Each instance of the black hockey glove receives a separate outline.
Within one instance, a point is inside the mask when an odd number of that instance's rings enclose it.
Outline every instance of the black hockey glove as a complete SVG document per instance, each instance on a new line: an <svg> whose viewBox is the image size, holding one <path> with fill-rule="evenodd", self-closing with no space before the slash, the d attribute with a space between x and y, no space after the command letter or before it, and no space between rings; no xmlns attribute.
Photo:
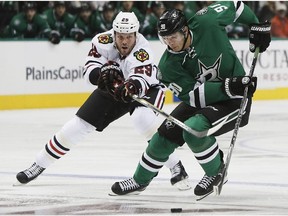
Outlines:
<svg viewBox="0 0 288 216"><path fill-rule="evenodd" d="M74 40L78 41L79 42L83 41L85 38L85 33L82 29L78 29L74 31Z"/></svg>
<svg viewBox="0 0 288 216"><path fill-rule="evenodd" d="M53 29L50 33L49 37L49 41L54 44L59 44L60 43L60 39L61 37L59 32L54 30Z"/></svg>
<svg viewBox="0 0 288 216"><path fill-rule="evenodd" d="M264 52L269 46L271 41L270 29L271 31L271 23L266 21L267 22L256 24L251 24L250 27L249 40L250 42L249 47L250 51L254 53L256 49L256 47L259 47L259 51L260 53Z"/></svg>
<svg viewBox="0 0 288 216"><path fill-rule="evenodd" d="M139 94L141 91L141 85L139 81L137 80L127 79L124 83L120 85L116 88L115 89L114 98L119 101L121 101L125 103L128 103L132 101L132 99L131 95L139 95Z"/></svg>
<svg viewBox="0 0 288 216"><path fill-rule="evenodd" d="M256 91L257 83L257 77L242 76L238 76L238 77L225 78L223 81L223 86L222 84L223 90L230 98L239 98L244 95L244 90L247 85L248 87L247 97L252 97L255 91Z"/></svg>
<svg viewBox="0 0 288 216"><path fill-rule="evenodd" d="M109 62L103 65L100 70L100 75L97 82L98 88L102 90L107 90L110 94L114 96L114 90L116 87L124 82L124 76L122 71L119 67L119 64L115 62L111 61L109 61Z"/></svg>

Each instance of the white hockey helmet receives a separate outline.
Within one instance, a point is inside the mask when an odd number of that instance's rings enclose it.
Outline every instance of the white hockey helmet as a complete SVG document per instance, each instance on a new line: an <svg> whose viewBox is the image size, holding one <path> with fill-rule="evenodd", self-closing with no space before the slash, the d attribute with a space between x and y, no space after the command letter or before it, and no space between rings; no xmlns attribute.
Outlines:
<svg viewBox="0 0 288 216"><path fill-rule="evenodd" d="M116 17L113 22L113 29L115 32L122 33L129 33L138 32L139 28L139 22L134 12L124 12L120 11L118 15Z"/></svg>

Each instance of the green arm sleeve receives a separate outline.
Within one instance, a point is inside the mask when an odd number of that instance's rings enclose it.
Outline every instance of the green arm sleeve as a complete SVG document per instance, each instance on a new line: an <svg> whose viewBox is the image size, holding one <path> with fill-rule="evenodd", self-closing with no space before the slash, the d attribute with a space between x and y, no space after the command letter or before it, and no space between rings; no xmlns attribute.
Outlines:
<svg viewBox="0 0 288 216"><path fill-rule="evenodd" d="M257 17L254 13L248 6L244 4L244 8L241 14L236 21L236 22L248 25L252 23L257 23L259 22Z"/></svg>
<svg viewBox="0 0 288 216"><path fill-rule="evenodd" d="M222 82L205 82L205 95L206 105L208 105L221 101L229 100L230 98L223 92L222 87Z"/></svg>

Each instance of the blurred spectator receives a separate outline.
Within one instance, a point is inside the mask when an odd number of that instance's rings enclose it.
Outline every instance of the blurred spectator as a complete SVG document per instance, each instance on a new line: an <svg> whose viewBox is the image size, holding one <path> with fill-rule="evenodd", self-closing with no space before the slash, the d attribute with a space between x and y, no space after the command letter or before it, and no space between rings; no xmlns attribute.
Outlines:
<svg viewBox="0 0 288 216"><path fill-rule="evenodd" d="M191 8L187 6L194 6L193 7L195 6L189 3L189 5L187 3L189 2L179 1L174 1L173 4L173 8L176 9L180 10L184 12L185 17L191 17L196 13L195 10L194 10Z"/></svg>
<svg viewBox="0 0 288 216"><path fill-rule="evenodd" d="M71 30L70 34L73 39L79 42L83 41L86 38L91 38L94 36L94 32L92 26L93 25L92 20L92 10L90 6L87 3L83 2L80 6L80 10L78 15L74 24L74 26Z"/></svg>
<svg viewBox="0 0 288 216"><path fill-rule="evenodd" d="M33 18L33 22L38 23L32 25L27 19L27 32L21 36L19 28L24 28L21 19L21 24L16 24L21 16L26 13L18 9L27 4L25 1L0 1L0 37L20 37L24 38L31 37L47 37L48 34L52 43L59 43L61 38L70 37L78 41L81 41L86 38L91 38L97 33L106 31L112 28L112 21L118 11L133 11L139 20L141 28L140 31L146 38L157 38L156 24L160 14L166 9L176 8L182 10L187 17L193 15L199 10L210 5L213 1L121 1L77 1L33 1L32 3L36 5L36 13L35 17L41 16L41 11L51 29L49 30L42 30L37 34L38 29L35 26L39 25L40 18ZM258 17L260 22L268 21L273 19L272 28L272 36L277 37L283 37L287 38L287 19L283 14L287 9L284 1L267 1L256 4L254 9L258 11ZM248 28L240 24L234 24L226 27L227 34L231 38L239 38L246 37L248 33ZM278 6L277 16L276 14L276 6ZM12 16L14 20L12 24ZM71 13L75 14L74 17Z"/></svg>
<svg viewBox="0 0 288 216"><path fill-rule="evenodd" d="M146 15L145 19L140 31L147 39L156 38L158 38L157 25L158 20L165 10L165 7L163 3L159 1L153 1L151 5L151 13Z"/></svg>
<svg viewBox="0 0 288 216"><path fill-rule="evenodd" d="M139 21L140 25L140 27L143 23L145 18L145 15L141 13L139 9L138 8L134 6L134 1L123 1L120 3L122 3L120 8L119 11L128 12L134 12L134 13L137 17Z"/></svg>
<svg viewBox="0 0 288 216"><path fill-rule="evenodd" d="M283 3L277 2L276 7L276 15L272 18L271 23L271 35L274 37L284 38L288 38L288 18L286 17L287 7L285 3Z"/></svg>
<svg viewBox="0 0 288 216"><path fill-rule="evenodd" d="M67 11L70 11L68 12L74 15L76 15L80 12L82 3L79 1L72 1L70 2L69 3L69 8L66 8ZM83 3L85 3L84 1Z"/></svg>
<svg viewBox="0 0 288 216"><path fill-rule="evenodd" d="M9 25L5 28L4 32L4 36L8 37L19 38L35 38L44 37L48 38L51 30L48 24L44 18L37 14L36 7L36 3L34 2L26 2L23 8L23 12L21 12L14 16L11 21Z"/></svg>
<svg viewBox="0 0 288 216"><path fill-rule="evenodd" d="M179 9L183 11L186 17L188 14L188 17L192 16L194 14L199 10L210 5L213 2L209 1L180 1L179 3L175 1L163 1L164 4L167 9L171 9L175 8Z"/></svg>
<svg viewBox="0 0 288 216"><path fill-rule="evenodd" d="M45 10L49 9L49 1L37 1L37 10L39 14L42 14Z"/></svg>
<svg viewBox="0 0 288 216"><path fill-rule="evenodd" d="M271 21L271 20L275 15L275 2L271 1L266 1L265 5L261 7L259 14L258 13L258 18L260 22Z"/></svg>
<svg viewBox="0 0 288 216"><path fill-rule="evenodd" d="M244 25L240 23L233 23L233 24L226 26L226 29L225 27L228 37L231 38L237 39L240 38L247 38L248 36L249 29L248 26Z"/></svg>
<svg viewBox="0 0 288 216"><path fill-rule="evenodd" d="M87 3L90 7L92 11L99 10L101 11L102 10L102 6L108 1L83 1L79 0L81 1L69 1L69 13L75 14L79 12L81 7L82 2L83 3Z"/></svg>
<svg viewBox="0 0 288 216"><path fill-rule="evenodd" d="M95 16L95 22L94 24L96 33L104 32L109 30L112 29L112 24L114 17L115 19L116 12L115 5L110 2L108 2L103 5L103 9L102 13L96 13Z"/></svg>
<svg viewBox="0 0 288 216"><path fill-rule="evenodd" d="M52 30L54 30L53 32L56 38L57 33L60 37L61 38L69 37L70 31L72 28L74 24L75 18L76 17L66 11L66 5L64 1L55 1L54 3L54 7L46 10L43 12L43 16L47 21Z"/></svg>
<svg viewBox="0 0 288 216"><path fill-rule="evenodd" d="M106 2L108 1L89 1L86 3L88 3L92 10L93 11L99 10L102 11L103 9L104 4L108 3ZM116 6L116 1L115 4Z"/></svg>
<svg viewBox="0 0 288 216"><path fill-rule="evenodd" d="M144 17L145 20L145 15L151 12L149 11L151 10L149 10L151 6L151 4L155 1L134 1L134 5L133 6L137 8L139 11Z"/></svg>
<svg viewBox="0 0 288 216"><path fill-rule="evenodd" d="M16 15L18 7L18 3L13 1L0 1L0 35L3 30L10 22L13 16Z"/></svg>

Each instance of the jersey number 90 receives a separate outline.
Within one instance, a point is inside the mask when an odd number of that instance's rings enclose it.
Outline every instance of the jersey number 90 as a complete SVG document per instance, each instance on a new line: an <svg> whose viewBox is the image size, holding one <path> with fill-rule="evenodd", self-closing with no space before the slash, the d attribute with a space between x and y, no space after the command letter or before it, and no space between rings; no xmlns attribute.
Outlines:
<svg viewBox="0 0 288 216"><path fill-rule="evenodd" d="M172 91L174 95L178 97L181 91L182 91L182 87L178 85L175 83L170 83L168 87L168 89Z"/></svg>

